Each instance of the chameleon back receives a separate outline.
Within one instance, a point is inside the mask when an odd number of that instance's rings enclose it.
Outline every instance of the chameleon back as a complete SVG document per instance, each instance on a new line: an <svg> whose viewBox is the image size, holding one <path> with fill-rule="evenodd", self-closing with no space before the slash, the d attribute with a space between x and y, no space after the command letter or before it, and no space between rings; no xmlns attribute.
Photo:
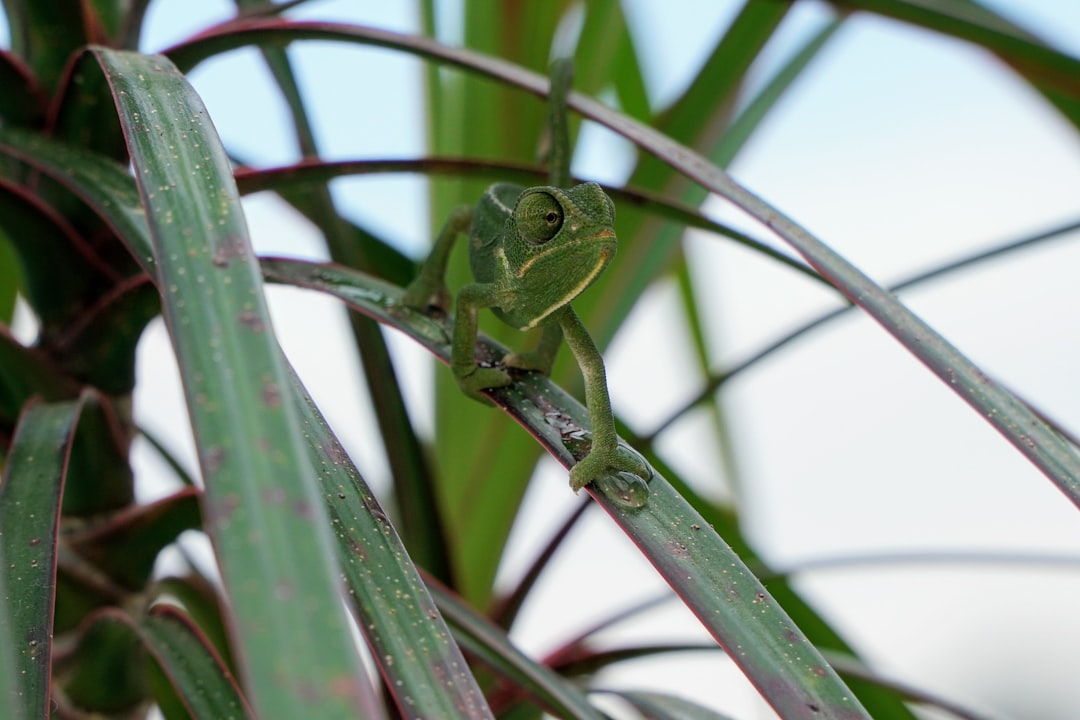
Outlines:
<svg viewBox="0 0 1080 720"><path fill-rule="evenodd" d="M495 280L495 252L503 243L507 228L507 222L511 217L517 200L525 188L512 183L498 183L489 187L478 202L472 226L469 232L469 259L472 275L477 282L489 283Z"/></svg>

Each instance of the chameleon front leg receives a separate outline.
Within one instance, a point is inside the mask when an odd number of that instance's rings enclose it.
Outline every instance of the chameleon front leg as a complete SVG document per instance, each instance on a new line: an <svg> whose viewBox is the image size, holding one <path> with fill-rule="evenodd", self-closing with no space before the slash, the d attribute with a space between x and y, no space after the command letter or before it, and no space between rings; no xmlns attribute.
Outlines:
<svg viewBox="0 0 1080 720"><path fill-rule="evenodd" d="M491 404L490 400L482 394L482 390L508 385L511 381L509 374L503 369L492 367L479 367L476 362L475 351L478 334L478 310L497 304L499 297L491 284L476 283L464 286L458 293L455 310L455 318L451 348L451 369L460 388L468 396L486 404Z"/></svg>
<svg viewBox="0 0 1080 720"><path fill-rule="evenodd" d="M537 371L545 375L550 376L552 368L563 338L563 331L560 324L556 322L549 322L542 326L542 334L538 346L530 351L508 354L504 359L505 365L516 369Z"/></svg>
<svg viewBox="0 0 1080 720"><path fill-rule="evenodd" d="M458 237L468 232L473 216L473 208L469 206L462 206L455 209L450 215L435 241L428 257L423 263L417 276L406 289L403 298L403 304L423 312L432 306L448 310L450 295L446 283L447 267L451 250Z"/></svg>
<svg viewBox="0 0 1080 720"><path fill-rule="evenodd" d="M619 444L606 383L606 375L603 359L593 340L577 315L568 305L561 313L559 321L567 341L581 369L584 379L586 401L592 428L592 442L589 454L572 467L570 473L570 487L576 492L593 480L619 472L628 472L648 482L653 474L644 459L628 447Z"/></svg>

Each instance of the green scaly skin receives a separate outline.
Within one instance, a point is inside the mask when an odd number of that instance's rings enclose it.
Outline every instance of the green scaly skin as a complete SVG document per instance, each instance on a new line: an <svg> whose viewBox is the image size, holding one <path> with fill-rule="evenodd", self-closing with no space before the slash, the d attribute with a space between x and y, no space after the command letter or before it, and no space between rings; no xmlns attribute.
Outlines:
<svg viewBox="0 0 1080 720"><path fill-rule="evenodd" d="M570 189L558 187L569 184L569 144L566 115L571 69L568 61L553 65L550 110L552 185L528 188L504 183L490 186L474 208L459 208L449 217L418 277L406 290L404 304L421 310L450 296L444 283L450 250L459 235L468 234L470 264L475 281L458 291L451 349L451 369L465 395L489 403L482 391L508 385L512 379L503 367L479 367L475 360L478 310L489 307L505 323L522 330L542 328L541 340L536 350L508 355L504 360L505 367L549 373L564 336L582 371L592 430L591 452L570 470L570 485L575 492L598 478L623 472L648 481L652 474L646 462L634 451L618 444L601 354L570 304L601 273L615 253L614 206L596 183L584 183Z"/></svg>

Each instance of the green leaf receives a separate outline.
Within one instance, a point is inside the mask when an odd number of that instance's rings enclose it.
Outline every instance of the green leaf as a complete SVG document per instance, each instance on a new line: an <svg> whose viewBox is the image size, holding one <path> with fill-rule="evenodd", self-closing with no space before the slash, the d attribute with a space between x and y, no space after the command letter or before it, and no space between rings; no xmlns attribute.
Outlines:
<svg viewBox="0 0 1080 720"><path fill-rule="evenodd" d="M383 336L375 323L355 313L349 313L349 321L392 477L397 509L400 515L399 528L414 560L437 577L450 582L451 564L448 549L449 545L435 492L434 478L424 450L410 419L391 356ZM303 205L305 215L312 218L323 234L332 260L371 273L378 273L381 269L356 241L356 229L339 214L327 183L309 187L302 197L295 192L292 197ZM297 142L304 158L312 158L320 156L315 137L290 61L282 48L262 48L263 55L291 112ZM237 0L238 7L251 7L257 4L247 0Z"/></svg>
<svg viewBox="0 0 1080 720"><path fill-rule="evenodd" d="M718 714L692 702L667 693L636 691L612 691L613 694L628 702L646 717L652 720L728 720L728 716Z"/></svg>
<svg viewBox="0 0 1080 720"><path fill-rule="evenodd" d="M148 590L147 595L151 606L158 604L180 604L189 620L198 628L199 632L213 648L216 655L222 658L224 665L235 675L237 671L229 645L223 601L218 587L195 568L182 577L168 577L158 580Z"/></svg>
<svg viewBox="0 0 1080 720"><path fill-rule="evenodd" d="M869 717L813 646L731 548L677 492L657 473L651 482L648 500L642 508L625 502L616 492L589 487L589 492L650 561L782 717L796 718L835 715L854 718ZM409 333L444 362L449 359L449 327L401 306L401 290L348 269L322 264L279 259L262 261L267 277L333 294L362 312ZM517 376L510 386L489 391L489 395L567 468L588 451L588 415L584 407L547 378L532 372ZM486 358L502 358L507 350L482 337L478 348Z"/></svg>
<svg viewBox="0 0 1080 720"><path fill-rule="evenodd" d="M294 407L287 399L290 377L272 331L229 163L198 96L165 58L96 49L94 53L108 77L120 115L150 227L159 282L190 411L205 485L204 518L212 536L234 615L236 641L253 703L262 718L345 718L372 711L375 703L348 631L349 624L339 600L327 522ZM294 632L300 621L306 623L306 632Z"/></svg>
<svg viewBox="0 0 1080 720"><path fill-rule="evenodd" d="M125 428L122 410L118 409L116 401L96 394L88 395L84 394L84 409L73 442L73 447L63 501L63 511L66 518L100 518L103 514L129 507L135 499L133 471L127 461L129 434Z"/></svg>
<svg viewBox="0 0 1080 720"><path fill-rule="evenodd" d="M70 545L83 557L105 572L117 582L132 590L140 590L146 585L161 550L176 540L182 532L201 528L198 500L199 492L196 488L186 488L181 491L153 503L142 505L133 505L124 511L111 514L106 521L73 532L66 538Z"/></svg>
<svg viewBox="0 0 1080 720"><path fill-rule="evenodd" d="M84 711L121 714L132 711L149 697L149 688L145 652L126 615L113 608L106 608L89 617L79 631L76 645L69 659L71 671L63 679L64 697Z"/></svg>
<svg viewBox="0 0 1080 720"><path fill-rule="evenodd" d="M46 92L54 91L64 68L71 55L88 42L83 22L81 2L77 0L59 0L49 3L42 3L35 0L5 0L3 7L6 12L11 41L11 49L31 69Z"/></svg>
<svg viewBox="0 0 1080 720"><path fill-rule="evenodd" d="M35 349L27 348L10 335L6 328L0 327L0 429L12 428L23 405L35 395L49 401L74 398L79 395L79 385L53 365L49 359Z"/></svg>
<svg viewBox="0 0 1080 720"><path fill-rule="evenodd" d="M165 705L162 700L174 697L183 703L183 710L196 720L213 720L227 718L255 718L235 681L205 637L189 619L168 605L160 605L149 615L141 619L134 627L170 687L157 687L154 693L159 705ZM166 713L166 718L179 717L184 715Z"/></svg>
<svg viewBox="0 0 1080 720"><path fill-rule="evenodd" d="M441 611L451 624L456 638L469 652L479 658L499 675L512 681L515 691L529 693L549 711L563 717L587 720L599 720L602 716L588 702L586 694L570 681L544 665L531 660L513 645L503 630L472 609L457 596L431 582L431 590Z"/></svg>
<svg viewBox="0 0 1080 720"><path fill-rule="evenodd" d="M42 334L49 339L63 331L71 320L83 309L107 278L108 268L103 267L81 237L66 223L65 219L25 189L0 179L0 229L13 245L20 259L28 300L42 322Z"/></svg>
<svg viewBox="0 0 1080 720"><path fill-rule="evenodd" d="M13 320L17 296L20 290L21 280L18 265L18 259L14 249L1 228L0 231L0 324L10 325Z"/></svg>
<svg viewBox="0 0 1080 720"><path fill-rule="evenodd" d="M0 571L3 575L0 620L15 652L14 662L19 671L4 682L17 678L18 686L7 685L7 702L26 718L48 717L50 705L49 693L52 655L53 614L60 506L70 445L82 406L80 400L56 403L33 403L21 415L5 467L0 492Z"/></svg>
<svg viewBox="0 0 1080 720"><path fill-rule="evenodd" d="M5 89L0 95L0 117L7 123L25 127L42 125L45 116L47 101L31 71L18 56L7 50L0 49L0 88Z"/></svg>
<svg viewBox="0 0 1080 720"><path fill-rule="evenodd" d="M451 639L448 629L408 553L372 493L298 380L293 383L293 395L306 427L312 466L321 468L319 479L337 537L338 554L350 593L349 598L373 656L401 713L407 716L466 720L492 718L491 712L458 646ZM369 299L380 290L378 284L366 288Z"/></svg>
<svg viewBox="0 0 1080 720"><path fill-rule="evenodd" d="M313 467L324 468L319 476L338 535L343 568L352 589L352 597L377 661L385 665L384 672L396 679L392 687L432 717L486 717L482 696L456 646L448 644L450 637L400 543L386 521L386 517L307 396L297 403L306 432ZM37 168L56 177L96 209L149 268L154 267L146 223L130 176L121 166L94 155L81 156L62 145L26 136L6 136L0 131L0 148L25 154ZM156 591L177 596L204 629L220 626L208 584L178 579L161 582ZM444 329L426 317L415 314L417 337L429 335L445 340ZM374 577L356 560L358 551L387 559L388 564ZM386 583L392 581L395 587L409 587L414 602L402 605L398 596L386 596ZM417 655L416 648L432 648L431 657ZM387 297L400 289L386 283ZM223 636L220 631L211 634L215 639Z"/></svg>

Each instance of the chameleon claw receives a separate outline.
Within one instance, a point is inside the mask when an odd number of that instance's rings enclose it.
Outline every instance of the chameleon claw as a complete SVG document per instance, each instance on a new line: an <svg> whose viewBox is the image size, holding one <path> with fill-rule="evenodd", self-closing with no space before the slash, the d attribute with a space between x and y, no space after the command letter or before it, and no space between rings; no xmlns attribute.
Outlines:
<svg viewBox="0 0 1080 720"><path fill-rule="evenodd" d="M575 492L594 481L598 481L602 478L614 478L620 474L632 476L644 484L652 479L653 471L646 461L635 451L622 444L609 450L595 448L584 458L570 469L570 487ZM629 478L624 478L623 483L628 482Z"/></svg>

